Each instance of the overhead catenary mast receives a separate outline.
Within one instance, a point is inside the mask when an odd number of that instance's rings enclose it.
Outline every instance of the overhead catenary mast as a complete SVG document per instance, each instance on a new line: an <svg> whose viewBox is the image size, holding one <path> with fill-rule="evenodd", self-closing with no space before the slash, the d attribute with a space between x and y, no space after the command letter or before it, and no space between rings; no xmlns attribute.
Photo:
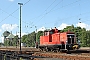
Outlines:
<svg viewBox="0 0 90 60"><path fill-rule="evenodd" d="M20 52L21 50L21 8L23 4L24 3L18 3L20 6Z"/></svg>

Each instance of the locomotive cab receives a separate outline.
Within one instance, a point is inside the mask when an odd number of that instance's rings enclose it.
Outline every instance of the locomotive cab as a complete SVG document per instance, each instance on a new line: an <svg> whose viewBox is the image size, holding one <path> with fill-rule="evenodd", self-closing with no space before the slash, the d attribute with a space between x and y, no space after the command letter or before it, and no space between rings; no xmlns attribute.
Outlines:
<svg viewBox="0 0 90 60"><path fill-rule="evenodd" d="M74 37L76 36L73 34L67 34L67 44L74 44L75 42Z"/></svg>
<svg viewBox="0 0 90 60"><path fill-rule="evenodd" d="M71 50L75 49L79 49L80 47L76 40L75 34L73 33L67 33L67 40L66 45L66 49Z"/></svg>

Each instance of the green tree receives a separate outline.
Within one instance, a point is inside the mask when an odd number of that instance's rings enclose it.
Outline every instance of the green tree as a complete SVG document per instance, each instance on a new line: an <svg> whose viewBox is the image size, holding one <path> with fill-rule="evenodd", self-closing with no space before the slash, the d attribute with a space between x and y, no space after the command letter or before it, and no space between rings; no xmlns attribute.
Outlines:
<svg viewBox="0 0 90 60"><path fill-rule="evenodd" d="M38 31L37 36L37 42L40 43L40 36L43 36L43 31Z"/></svg>
<svg viewBox="0 0 90 60"><path fill-rule="evenodd" d="M35 31L30 34L29 35L28 39L29 37L28 41L28 44L31 44L28 46L30 46L34 47L35 45L36 35Z"/></svg>
<svg viewBox="0 0 90 60"><path fill-rule="evenodd" d="M22 41L20 42L25 43L26 43L26 42L28 39L27 40L28 36L29 35L23 35L22 37Z"/></svg>
<svg viewBox="0 0 90 60"><path fill-rule="evenodd" d="M80 32L79 37L82 43L81 42L81 46L87 46L87 42L86 44L87 40L86 33L86 29L84 28L82 28Z"/></svg>
<svg viewBox="0 0 90 60"><path fill-rule="evenodd" d="M70 25L72 26L68 26L62 30L61 31L61 32L65 32L69 31L74 32L74 25Z"/></svg>
<svg viewBox="0 0 90 60"><path fill-rule="evenodd" d="M36 34L37 33L33 32L32 33L22 36L22 43L26 43L26 45L31 47L35 46Z"/></svg>
<svg viewBox="0 0 90 60"><path fill-rule="evenodd" d="M19 38L17 34L15 37L14 35L14 38L12 42L13 47L14 46L18 46L19 45L18 41L19 43Z"/></svg>
<svg viewBox="0 0 90 60"><path fill-rule="evenodd" d="M22 36L22 43L26 43L27 46L34 47L35 45L36 40L38 41L36 42L39 42L40 36L43 35L43 31L39 31L38 33L35 33L35 31L31 33L26 35ZM36 38L37 38L38 39L36 39Z"/></svg>
<svg viewBox="0 0 90 60"><path fill-rule="evenodd" d="M86 31L87 42L86 40L86 42L88 47L90 47L90 30L88 31Z"/></svg>
<svg viewBox="0 0 90 60"><path fill-rule="evenodd" d="M5 46L10 46L10 40L5 40L4 43Z"/></svg>

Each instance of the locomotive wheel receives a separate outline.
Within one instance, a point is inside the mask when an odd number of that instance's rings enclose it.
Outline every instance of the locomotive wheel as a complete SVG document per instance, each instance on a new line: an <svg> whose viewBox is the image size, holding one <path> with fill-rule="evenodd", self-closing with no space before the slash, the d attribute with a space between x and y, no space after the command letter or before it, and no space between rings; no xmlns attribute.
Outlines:
<svg viewBox="0 0 90 60"><path fill-rule="evenodd" d="M51 52L54 50L50 49Z"/></svg>
<svg viewBox="0 0 90 60"><path fill-rule="evenodd" d="M68 49L66 52L67 54L71 54L71 53Z"/></svg>
<svg viewBox="0 0 90 60"><path fill-rule="evenodd" d="M46 52L50 51L49 50L48 47L45 48Z"/></svg>
<svg viewBox="0 0 90 60"><path fill-rule="evenodd" d="M43 49L39 48L40 51L43 51Z"/></svg>
<svg viewBox="0 0 90 60"><path fill-rule="evenodd" d="M60 52L57 50L53 51L56 52Z"/></svg>

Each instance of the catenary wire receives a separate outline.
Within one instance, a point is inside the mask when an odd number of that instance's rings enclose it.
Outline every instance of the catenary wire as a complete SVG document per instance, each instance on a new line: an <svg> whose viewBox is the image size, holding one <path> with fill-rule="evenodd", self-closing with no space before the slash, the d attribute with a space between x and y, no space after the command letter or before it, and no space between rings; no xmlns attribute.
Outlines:
<svg viewBox="0 0 90 60"><path fill-rule="evenodd" d="M18 8L10 14L0 8L2 11L8 14L8 16L1 20L0 23L7 19L7 18L11 16L17 19L19 18L14 17L13 14L20 9ZM28 1L23 4L25 5L31 0L28 0Z"/></svg>
<svg viewBox="0 0 90 60"><path fill-rule="evenodd" d="M41 19L39 19L39 21L44 18L46 15L49 14L50 12L56 11L57 9L56 10L53 10L59 3L63 2L63 0L56 4L52 9L47 12L41 17ZM69 6L78 2L78 1L80 1L80 0L75 1L62 7L61 8L67 7L66 6ZM37 24L38 22L34 24ZM59 8L60 9L60 8Z"/></svg>

